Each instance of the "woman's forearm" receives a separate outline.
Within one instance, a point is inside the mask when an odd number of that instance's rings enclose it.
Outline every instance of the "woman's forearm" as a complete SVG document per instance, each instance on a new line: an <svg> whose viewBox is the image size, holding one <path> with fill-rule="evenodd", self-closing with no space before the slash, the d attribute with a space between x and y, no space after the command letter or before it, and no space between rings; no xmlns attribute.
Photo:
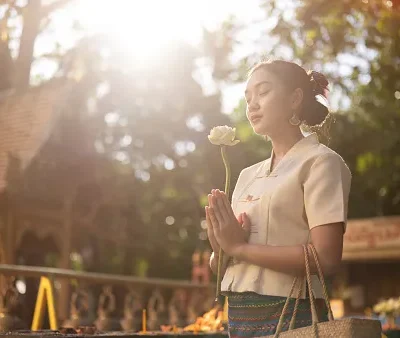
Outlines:
<svg viewBox="0 0 400 338"><path fill-rule="evenodd" d="M235 256L237 259L265 268L295 276L304 275L305 273L305 264L303 246L273 246L265 245L245 244L240 249ZM309 259L311 272L316 273L315 263L311 253L309 250ZM322 266L322 269L325 275L329 275L335 272L333 270Z"/></svg>

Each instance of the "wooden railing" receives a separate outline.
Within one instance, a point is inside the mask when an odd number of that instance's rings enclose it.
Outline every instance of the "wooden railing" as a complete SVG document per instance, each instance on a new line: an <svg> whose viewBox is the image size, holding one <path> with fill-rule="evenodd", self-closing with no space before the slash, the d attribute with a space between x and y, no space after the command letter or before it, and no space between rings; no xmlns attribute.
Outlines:
<svg viewBox="0 0 400 338"><path fill-rule="evenodd" d="M115 275L100 273L78 272L71 270L52 268L0 264L0 275L5 276L2 284L6 286L2 295L0 327L4 330L7 325L19 323L16 319L16 305L20 296L16 286L16 281L28 278L41 278L46 277L54 286L55 302L57 308L57 299L64 290L60 286L59 280L69 281L71 286L69 312L71 318L58 320L58 325L64 327L95 326L100 331L115 330L121 330L128 331L141 329L143 310L146 310L147 329L152 330L159 330L160 326L165 324L176 325L181 327L194 322L197 317L214 306L215 289L214 285L195 282L164 279L132 277L123 275ZM25 323L25 327L31 323Z"/></svg>

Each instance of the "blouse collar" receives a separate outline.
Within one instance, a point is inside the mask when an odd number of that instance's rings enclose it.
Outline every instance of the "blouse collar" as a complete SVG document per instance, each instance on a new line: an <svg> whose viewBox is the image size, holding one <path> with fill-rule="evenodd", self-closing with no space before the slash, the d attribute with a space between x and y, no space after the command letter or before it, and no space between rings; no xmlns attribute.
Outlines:
<svg viewBox="0 0 400 338"><path fill-rule="evenodd" d="M311 146L318 145L319 143L318 137L316 133L312 133L307 135L300 140L291 147L281 160L271 172L271 167L272 159L274 155L272 149L271 155L268 159L264 161L264 164L260 166L259 170L257 172L257 177L276 176L277 170L285 163L292 159L295 154L298 154Z"/></svg>

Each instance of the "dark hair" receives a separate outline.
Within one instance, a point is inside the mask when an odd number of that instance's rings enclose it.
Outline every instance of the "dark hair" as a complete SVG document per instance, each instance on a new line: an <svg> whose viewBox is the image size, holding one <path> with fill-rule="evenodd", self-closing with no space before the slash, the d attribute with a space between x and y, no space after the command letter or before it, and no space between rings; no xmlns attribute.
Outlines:
<svg viewBox="0 0 400 338"><path fill-rule="evenodd" d="M310 127L322 125L329 114L329 107L319 101L327 101L328 81L324 75L315 71L307 71L296 63L280 60L270 60L260 62L251 69L248 75L249 77L257 70L261 68L268 70L281 79L285 87L287 87L290 91L300 87L303 91L303 102L301 111L298 114L298 118Z"/></svg>

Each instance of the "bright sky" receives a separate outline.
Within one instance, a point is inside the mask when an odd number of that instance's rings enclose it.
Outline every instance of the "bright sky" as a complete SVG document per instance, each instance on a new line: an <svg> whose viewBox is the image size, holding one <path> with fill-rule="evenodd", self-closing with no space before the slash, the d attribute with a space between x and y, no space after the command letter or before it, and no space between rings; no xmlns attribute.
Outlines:
<svg viewBox="0 0 400 338"><path fill-rule="evenodd" d="M227 18L232 15L236 17L236 21L246 27L237 38L241 41L240 46L236 48L232 59L237 60L247 55L257 53L263 56L265 46L269 45L268 37L262 34L275 19L271 16L267 21L263 10L259 8L261 0L106 0L76 0L64 9L54 13L50 34L41 35L35 46L35 55L40 55L52 52L57 44L62 51L71 48L82 35L73 29L75 21L79 22L87 34L106 32L119 42L128 55L134 55L135 64L139 62L148 63L160 57L157 49L175 40L183 40L195 45L201 41L202 28L215 29ZM223 99L223 111L228 114L236 107L239 101L243 96L244 84L227 84L222 87ZM50 78L56 69L56 63L46 60L35 63L32 76L40 74ZM196 78L202 85L206 94L212 93L215 89L215 84L210 74L205 71L197 73ZM280 4L287 18L293 17L293 1L285 1ZM338 95L331 95L332 108L336 108L335 101L340 101ZM262 21L259 25L253 23Z"/></svg>
<svg viewBox="0 0 400 338"><path fill-rule="evenodd" d="M183 40L196 45L201 40L202 26L210 29L217 28L227 17L234 15L242 24L248 24L262 17L262 12L259 8L260 0L139 0L114 0L110 1L90 0L76 0L75 3L58 12L54 13L52 28L52 32L38 39L35 48L35 55L50 53L57 44L63 49L71 48L81 35L74 32L73 27L74 23L73 19L77 19L86 31L90 33L106 32L110 34L125 47L127 53L134 53L136 58L141 56L145 63L153 57L160 57L156 50L162 45L175 40ZM223 90L223 110L228 113L234 108L243 94L243 86L230 86ZM33 73L52 75L56 68L55 64L48 61L36 63ZM212 90L213 86L211 78L202 75L201 80L206 92ZM248 45L244 44L241 50L237 51L238 55L247 53ZM257 32L249 30L247 37L252 38Z"/></svg>

